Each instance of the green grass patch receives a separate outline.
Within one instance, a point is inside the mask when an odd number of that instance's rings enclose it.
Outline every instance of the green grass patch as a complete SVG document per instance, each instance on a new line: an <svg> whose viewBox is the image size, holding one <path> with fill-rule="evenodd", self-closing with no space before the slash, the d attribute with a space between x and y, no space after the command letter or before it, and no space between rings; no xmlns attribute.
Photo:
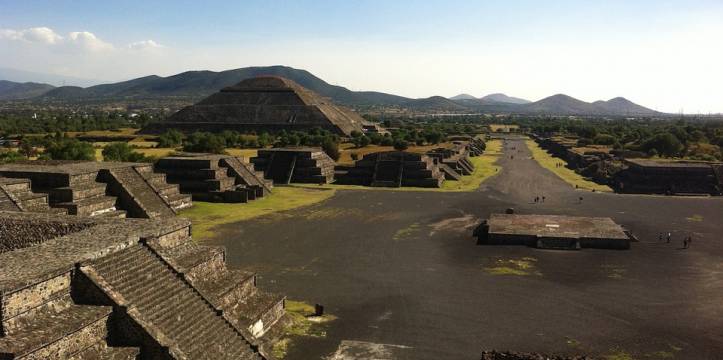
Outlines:
<svg viewBox="0 0 723 360"><path fill-rule="evenodd" d="M542 275L536 268L537 259L530 257L524 257L520 259L497 259L493 266L484 267L484 270L491 275L510 275L519 276Z"/></svg>
<svg viewBox="0 0 723 360"><path fill-rule="evenodd" d="M220 225L232 223L282 211L289 210L317 203L328 199L334 195L336 191L324 188L320 189L304 188L284 186L276 186L270 195L247 203L224 203L194 202L193 207L181 211L179 215L193 220L192 235L197 242L207 240L215 236L214 228Z"/></svg>
<svg viewBox="0 0 723 360"><path fill-rule="evenodd" d="M288 352L289 348L293 345L294 339L301 337L326 338L327 332L327 324L337 319L335 315L325 314L322 316L313 316L315 308L311 305L300 301L286 300L286 313L291 319L290 324L284 328L283 336L274 344L272 351L273 355L279 359L285 358Z"/></svg>
<svg viewBox="0 0 723 360"><path fill-rule="evenodd" d="M704 219L702 215L701 215L696 214L686 218L686 220L693 222L702 222Z"/></svg>
<svg viewBox="0 0 723 360"><path fill-rule="evenodd" d="M403 229L398 230L394 235L393 238L394 241L398 241L413 234L418 231L420 227L419 223L414 223L409 226Z"/></svg>
<svg viewBox="0 0 723 360"><path fill-rule="evenodd" d="M587 180L579 174L565 166L561 167L556 167L556 163L563 163L567 165L565 160L552 156L538 145L534 140L528 139L525 143L532 153L533 158L543 167L552 172L564 181L572 186L576 186L581 189L594 190L604 192L612 192L611 188L605 185L598 184L594 182Z"/></svg>
<svg viewBox="0 0 723 360"><path fill-rule="evenodd" d="M603 356L605 360L635 360L633 356L629 353L625 351L621 350L616 350L611 354Z"/></svg>

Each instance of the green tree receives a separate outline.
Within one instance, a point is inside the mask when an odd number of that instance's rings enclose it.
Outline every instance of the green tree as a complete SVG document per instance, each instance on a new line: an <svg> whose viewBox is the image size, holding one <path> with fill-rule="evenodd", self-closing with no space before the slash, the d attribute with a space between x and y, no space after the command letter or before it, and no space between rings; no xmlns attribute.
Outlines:
<svg viewBox="0 0 723 360"><path fill-rule="evenodd" d="M656 154L663 156L672 157L680 154L684 147L677 137L669 133L659 133L644 141L642 148L645 151L650 152L654 149Z"/></svg>
<svg viewBox="0 0 723 360"><path fill-rule="evenodd" d="M183 150L188 152L211 153L219 154L224 153L226 145L222 137L208 132L195 132L188 137L184 143Z"/></svg>
<svg viewBox="0 0 723 360"><path fill-rule="evenodd" d="M322 144L322 148L325 153L331 158L335 161L339 161L340 155L338 144L331 139L332 138L327 138Z"/></svg>
<svg viewBox="0 0 723 360"><path fill-rule="evenodd" d="M46 149L45 154L49 156L51 159L58 160L95 160L95 151L92 144L74 139L70 138L61 138L61 139L50 142Z"/></svg>
<svg viewBox="0 0 723 360"><path fill-rule="evenodd" d="M123 142L116 142L108 145L103 149L102 154L105 161L137 162L146 160L146 157L141 153L135 152L127 143Z"/></svg>
<svg viewBox="0 0 723 360"><path fill-rule="evenodd" d="M408 143L404 140L398 139L394 141L393 146L395 150L399 151L403 151L408 149Z"/></svg>
<svg viewBox="0 0 723 360"><path fill-rule="evenodd" d="M167 148L173 148L177 147L181 145L183 140L183 134L179 131L175 129L171 129L164 133L159 136L158 147Z"/></svg>

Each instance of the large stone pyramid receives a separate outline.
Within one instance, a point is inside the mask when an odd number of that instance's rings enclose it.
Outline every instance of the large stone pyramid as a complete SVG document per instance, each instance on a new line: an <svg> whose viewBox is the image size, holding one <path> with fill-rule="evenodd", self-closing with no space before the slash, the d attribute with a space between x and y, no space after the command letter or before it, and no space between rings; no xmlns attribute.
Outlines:
<svg viewBox="0 0 723 360"><path fill-rule="evenodd" d="M323 128L341 135L350 135L353 130L363 132L363 125L368 123L355 112L332 103L332 102L288 79L272 76L263 76L244 80L236 85L225 88L194 105L185 108L174 114L164 122L153 124L142 131L146 133L159 133L171 128L178 129L185 132L202 131L210 131L214 132L226 130L247 131L257 131L304 130L314 128Z"/></svg>

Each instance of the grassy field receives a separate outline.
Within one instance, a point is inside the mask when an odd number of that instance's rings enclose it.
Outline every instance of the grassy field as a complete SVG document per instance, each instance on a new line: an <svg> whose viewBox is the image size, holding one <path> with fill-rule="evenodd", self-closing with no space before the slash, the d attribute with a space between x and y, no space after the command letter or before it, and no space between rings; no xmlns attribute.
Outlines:
<svg viewBox="0 0 723 360"><path fill-rule="evenodd" d="M247 149L231 148L227 148L226 151L229 155L244 157L247 160L252 157L254 157L257 155L258 149Z"/></svg>
<svg viewBox="0 0 723 360"><path fill-rule="evenodd" d="M533 140L530 139L525 141L527 146L530 150L535 160L542 166L555 174L563 180L572 186L577 186L578 188L606 192L612 192L612 189L605 185L598 184L594 182L584 179L581 175L566 167L556 167L555 164L561 162L565 163L565 160L552 156L543 149Z"/></svg>
<svg viewBox="0 0 723 360"><path fill-rule="evenodd" d="M441 189L443 191L474 191L486 180L500 172L501 168L495 164L501 154L502 142L499 140L491 140L486 143L486 149L483 155L469 159L475 167L474 171L471 175L462 177L460 181L452 180L446 180Z"/></svg>
<svg viewBox="0 0 723 360"><path fill-rule="evenodd" d="M246 203L224 203L194 202L193 207L181 211L180 216L187 217L193 221L193 236L196 241L202 241L210 239L215 235L214 228L220 225L246 220L273 213L297 208L317 203L332 197L335 193L334 189L320 188L307 188L284 186L276 186L271 195Z"/></svg>

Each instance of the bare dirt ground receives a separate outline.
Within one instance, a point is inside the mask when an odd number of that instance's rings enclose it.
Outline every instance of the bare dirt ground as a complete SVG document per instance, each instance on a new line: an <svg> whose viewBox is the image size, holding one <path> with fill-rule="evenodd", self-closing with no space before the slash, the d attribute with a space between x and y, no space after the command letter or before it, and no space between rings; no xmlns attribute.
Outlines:
<svg viewBox="0 0 723 360"><path fill-rule="evenodd" d="M286 359L316 359L333 355L344 340L398 345L407 350L396 358L423 359L477 359L483 349L572 354L631 356L636 359L723 359L723 199L625 195L577 191L533 161L523 141L508 140L500 163L504 169L475 192L453 193L368 191L339 191L335 197L311 207L224 226L214 241L227 247L227 261L234 266L252 268L260 273L260 287L287 294L289 298L322 304L339 319L330 324L325 336L294 342ZM501 212L510 207L523 214L558 214L611 217L641 239L627 251L606 250L552 251L521 247L476 246L471 232L476 224L493 212ZM692 233L695 239L690 250L682 250L682 237ZM658 242L658 232L673 232L673 243ZM532 200L536 196L546 196L545 204L534 204Z"/></svg>

